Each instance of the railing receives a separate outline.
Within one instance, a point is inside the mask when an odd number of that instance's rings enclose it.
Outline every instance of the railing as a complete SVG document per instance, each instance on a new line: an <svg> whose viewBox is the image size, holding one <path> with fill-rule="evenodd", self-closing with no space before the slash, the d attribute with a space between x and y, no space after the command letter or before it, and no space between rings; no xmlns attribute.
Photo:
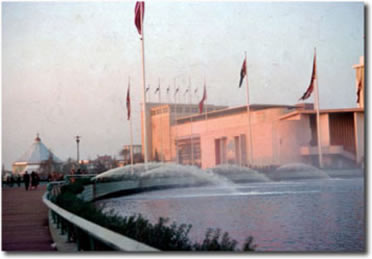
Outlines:
<svg viewBox="0 0 372 259"><path fill-rule="evenodd" d="M76 215L58 206L49 200L55 195L58 195L60 191L60 187L66 182L50 182L48 188L48 192L43 195L43 202L49 209L51 217L50 218L60 231L61 236L67 234L67 238L66 242L76 242L78 251L81 251L83 246L87 250L107 250L109 249L121 251L138 252L154 252L159 250L124 236L100 226ZM88 245L84 244L82 247L82 242L88 242Z"/></svg>

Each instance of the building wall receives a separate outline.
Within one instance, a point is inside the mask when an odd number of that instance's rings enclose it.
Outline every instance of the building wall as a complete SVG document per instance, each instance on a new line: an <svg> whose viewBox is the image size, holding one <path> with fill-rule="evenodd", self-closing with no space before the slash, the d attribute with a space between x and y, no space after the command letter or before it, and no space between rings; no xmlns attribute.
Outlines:
<svg viewBox="0 0 372 259"><path fill-rule="evenodd" d="M214 167L218 163L216 153L220 153L224 160L220 163L232 163L239 164L239 160L241 147L237 147L236 137L242 137L246 140L245 147L245 158L241 161L247 161L247 164L252 164L256 166L264 166L290 162L295 162L302 159L299 153L300 147L304 143L308 144L310 140L310 131L308 119L284 121L279 121L279 117L285 113L287 109L279 108L274 108L256 111L251 111L252 145L251 144L248 117L247 112L214 118L211 119L182 124L172 127L172 135L175 138L183 138L191 134L200 136L201 142L201 152L202 168ZM227 148L224 152L220 151L223 147ZM252 154L253 162L251 162L251 149L253 150ZM173 151L177 147L173 145ZM172 153L174 159L176 154Z"/></svg>
<svg viewBox="0 0 372 259"><path fill-rule="evenodd" d="M301 147L311 145L312 133L311 134L310 120L309 116L301 116L296 120L283 120L279 122L277 126L279 129L279 140L275 140L279 143L279 158L278 160L280 165L291 163L302 162L303 158L300 151Z"/></svg>
<svg viewBox="0 0 372 259"><path fill-rule="evenodd" d="M345 150L355 155L355 136L354 121L354 117L353 113L339 113L335 114L330 114L330 145L339 145L343 146L344 150Z"/></svg>
<svg viewBox="0 0 372 259"><path fill-rule="evenodd" d="M170 117L168 111L169 107L166 106L162 108L163 113L157 114L152 116L151 119L152 131L153 135L152 140L152 158L156 158L156 152L160 161L170 161L171 157L170 132Z"/></svg>
<svg viewBox="0 0 372 259"><path fill-rule="evenodd" d="M148 147L147 147L149 156L148 161L155 160L155 155L157 152L159 160L163 159L166 162L176 161L175 137L177 132L172 129L177 124L176 117L177 119L194 114L198 114L199 109L197 104L171 104L147 103L147 115ZM218 110L218 109L227 108L223 106L206 105L209 111ZM141 135L142 143L144 143L143 116L143 113L141 113ZM142 145L142 149L144 152L144 146Z"/></svg>
<svg viewBox="0 0 372 259"><path fill-rule="evenodd" d="M316 117L315 113L292 113L293 107L272 107L257 108L251 111L251 127L249 127L248 113L244 107L232 108L210 113L206 119L203 114L191 117L175 120L175 113L171 110L161 113L153 112L151 120L152 130L152 158L156 151L161 159L161 153L164 153L165 162L177 162L190 164L191 150L191 138L195 140L196 145L193 154L200 154L201 168L207 168L226 163L241 165L266 166L305 162L317 165L318 161L316 157L317 151ZM359 162L364 154L364 116L362 111L357 114L357 119L353 119L353 111L338 111L322 112L320 116L321 144L324 151L324 159L331 159L329 155L337 151L332 146L342 145L344 149L353 152L357 149ZM179 145L177 154L177 145ZM287 114L291 116L283 116Z"/></svg>
<svg viewBox="0 0 372 259"><path fill-rule="evenodd" d="M364 137L364 113L359 112L355 112L354 115L355 126L355 130L356 134L355 133L356 151L356 162L359 164L364 162Z"/></svg>
<svg viewBox="0 0 372 259"><path fill-rule="evenodd" d="M321 146L329 146L330 144L330 131L329 118L329 114L327 113L323 114L320 114L319 118L320 124L320 140Z"/></svg>

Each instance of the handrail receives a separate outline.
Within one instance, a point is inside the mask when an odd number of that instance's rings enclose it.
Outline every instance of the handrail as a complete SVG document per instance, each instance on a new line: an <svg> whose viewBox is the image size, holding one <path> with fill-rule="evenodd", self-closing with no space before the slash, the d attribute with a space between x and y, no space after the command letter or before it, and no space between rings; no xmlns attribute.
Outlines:
<svg viewBox="0 0 372 259"><path fill-rule="evenodd" d="M90 235L116 250L122 251L137 252L154 252L159 250L134 240L124 236L91 222L72 213L62 208L51 202L48 198L48 191L43 196L42 200L47 207L54 212L66 220L70 222L81 229L86 232Z"/></svg>

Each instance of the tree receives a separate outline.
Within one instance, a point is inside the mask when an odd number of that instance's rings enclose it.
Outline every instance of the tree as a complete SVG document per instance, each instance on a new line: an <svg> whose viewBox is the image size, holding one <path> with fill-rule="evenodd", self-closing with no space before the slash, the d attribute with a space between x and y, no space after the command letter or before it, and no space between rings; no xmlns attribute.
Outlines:
<svg viewBox="0 0 372 259"><path fill-rule="evenodd" d="M130 160L129 156L130 152L131 151L127 148L123 148L125 149L120 150L119 155L123 157L124 160Z"/></svg>

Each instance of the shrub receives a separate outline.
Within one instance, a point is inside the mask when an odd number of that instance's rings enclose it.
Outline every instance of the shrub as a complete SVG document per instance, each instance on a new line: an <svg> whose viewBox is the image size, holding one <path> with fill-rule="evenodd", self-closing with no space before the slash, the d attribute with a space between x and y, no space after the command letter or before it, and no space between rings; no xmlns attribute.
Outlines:
<svg viewBox="0 0 372 259"><path fill-rule="evenodd" d="M178 225L176 223L168 224L169 219L160 217L157 223L153 224L147 219L140 214L127 217L123 217L118 215L112 210L108 212L104 213L102 207L100 208L89 202L86 202L76 196L79 193L84 189L82 182L77 181L61 188L61 192L55 199L56 204L65 209L79 216L106 228L153 247L165 251L240 251L236 247L238 242L230 238L226 231L221 238L221 233L220 229L208 229L204 239L201 244L191 242L188 235L193 225L184 224ZM254 251L255 247L252 237L248 237L242 248L243 251ZM87 243L85 239L79 243ZM80 235L82 238L86 238L86 235Z"/></svg>

